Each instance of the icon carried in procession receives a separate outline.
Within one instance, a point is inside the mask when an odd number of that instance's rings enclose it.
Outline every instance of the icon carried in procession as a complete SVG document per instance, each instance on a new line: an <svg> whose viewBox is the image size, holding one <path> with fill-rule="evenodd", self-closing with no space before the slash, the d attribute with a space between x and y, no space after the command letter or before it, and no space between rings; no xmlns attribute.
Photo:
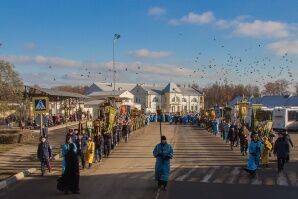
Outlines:
<svg viewBox="0 0 298 199"><path fill-rule="evenodd" d="M46 113L49 111L49 101L48 97L35 97L31 100L33 100L33 111L35 114L39 114Z"/></svg>

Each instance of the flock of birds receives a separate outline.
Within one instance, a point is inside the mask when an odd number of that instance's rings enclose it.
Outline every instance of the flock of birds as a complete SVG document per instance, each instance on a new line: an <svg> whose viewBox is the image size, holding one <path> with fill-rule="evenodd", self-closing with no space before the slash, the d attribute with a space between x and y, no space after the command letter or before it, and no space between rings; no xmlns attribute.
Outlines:
<svg viewBox="0 0 298 199"><path fill-rule="evenodd" d="M216 49L214 55L220 55L221 58L217 60L214 56L207 61L205 57L203 51L197 53L191 62L192 70L190 67L178 66L177 70L181 70L182 74L187 74L181 78L186 81L199 82L205 79L206 81L232 84L239 83L243 83L245 84L250 83L254 85L262 86L269 82L275 81L281 78L286 79L290 84L294 84L295 79L291 68L293 68L293 61L287 53L286 53L278 59L267 57L250 57L248 54L257 49L254 48L262 48L263 44L257 44L234 54L230 51L226 45L224 45L213 36L212 40ZM85 66L81 68L75 73L78 79L94 81L96 80L107 81L111 81L113 74L113 69L103 69L99 72L95 72L94 68L89 68ZM137 76L145 72L142 69L140 65L133 69L126 66L121 66L117 65L117 69L115 72L117 76L122 75L127 75L124 73L134 74ZM59 67L49 65L48 68L53 76L51 77L52 81L56 81L60 79L57 75L56 70L59 70ZM64 74L61 79L67 79L70 74ZM179 33L179 37L184 34ZM0 47L3 45L0 42ZM242 54L240 56L235 54Z"/></svg>

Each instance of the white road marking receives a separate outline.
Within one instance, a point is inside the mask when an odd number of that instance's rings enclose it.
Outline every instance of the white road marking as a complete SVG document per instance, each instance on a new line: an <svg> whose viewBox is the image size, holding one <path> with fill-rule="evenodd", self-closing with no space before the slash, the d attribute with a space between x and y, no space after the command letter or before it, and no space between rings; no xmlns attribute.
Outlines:
<svg viewBox="0 0 298 199"><path fill-rule="evenodd" d="M262 181L258 178L257 174L256 177L252 180L251 184L254 185L261 185L262 183Z"/></svg>
<svg viewBox="0 0 298 199"><path fill-rule="evenodd" d="M281 186L288 186L287 178L286 177L283 173L279 173L278 176L277 180L277 184Z"/></svg>
<svg viewBox="0 0 298 199"><path fill-rule="evenodd" d="M204 183L208 183L211 178L217 169L216 167L212 167L209 171L200 182Z"/></svg>
<svg viewBox="0 0 298 199"><path fill-rule="evenodd" d="M238 175L240 174L240 168L238 167L234 167L234 168L231 173L231 174L226 182L228 184L234 184Z"/></svg>
<svg viewBox="0 0 298 199"><path fill-rule="evenodd" d="M223 183L227 176L228 176L228 172L227 171L231 168L227 166L225 166L222 168L224 169L219 172L221 173L215 180L214 178L213 183Z"/></svg>
<svg viewBox="0 0 298 199"><path fill-rule="evenodd" d="M155 198L156 199L158 199L160 194L160 189L158 188Z"/></svg>
<svg viewBox="0 0 298 199"><path fill-rule="evenodd" d="M198 167L199 166L196 166L190 170L185 174L175 179L177 180L174 181L183 181L184 180L194 172Z"/></svg>
<svg viewBox="0 0 298 199"><path fill-rule="evenodd" d="M289 179L292 186L297 186L297 177L295 172L294 171L290 171L288 172L287 173L288 179Z"/></svg>

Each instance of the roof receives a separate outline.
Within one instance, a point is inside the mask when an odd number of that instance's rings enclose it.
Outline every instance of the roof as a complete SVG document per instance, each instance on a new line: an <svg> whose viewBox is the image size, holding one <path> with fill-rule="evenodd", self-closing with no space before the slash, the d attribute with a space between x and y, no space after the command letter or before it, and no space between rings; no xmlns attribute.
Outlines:
<svg viewBox="0 0 298 199"><path fill-rule="evenodd" d="M47 94L45 95L54 96L61 97L78 98L88 98L87 96L77 93L62 91L52 89L44 88L40 88L28 86L25 87L27 87L41 92Z"/></svg>
<svg viewBox="0 0 298 199"><path fill-rule="evenodd" d="M242 98L240 96L236 96L235 98L231 100L228 104L230 106L236 106L234 105L238 104L238 101L239 103Z"/></svg>
<svg viewBox="0 0 298 199"><path fill-rule="evenodd" d="M85 102L84 105L87 106L98 105L103 103L107 101L105 100L90 100L92 101Z"/></svg>
<svg viewBox="0 0 298 199"><path fill-rule="evenodd" d="M163 93L167 93L174 92L181 93L181 90L180 89L175 83L171 82L162 90Z"/></svg>
<svg viewBox="0 0 298 199"><path fill-rule="evenodd" d="M142 88L148 92L148 94L155 95L161 95L162 93L163 88L161 87L150 86L146 86L140 85Z"/></svg>
<svg viewBox="0 0 298 199"><path fill-rule="evenodd" d="M298 108L298 96L285 96L280 95L276 96L270 96L256 97L252 97L248 100L250 104L261 104L266 107L274 107L293 106L297 106ZM229 103L230 106L234 106L237 102L240 102L242 98L239 96L237 96L231 101Z"/></svg>
<svg viewBox="0 0 298 199"><path fill-rule="evenodd" d="M288 99L288 97L284 96L263 96L260 101L260 104L264 105L262 106L271 107L282 106L286 106L286 103Z"/></svg>
<svg viewBox="0 0 298 199"><path fill-rule="evenodd" d="M194 88L190 87L179 87L181 91L182 94L185 95L194 95L194 93L199 93L197 94L203 95L201 94L203 93L198 90Z"/></svg>
<svg viewBox="0 0 298 199"><path fill-rule="evenodd" d="M292 96L287 100L286 105L287 106L298 106L298 96Z"/></svg>
<svg viewBox="0 0 298 199"><path fill-rule="evenodd" d="M113 83L107 83L97 82L92 83L97 86L101 91L113 91L114 88ZM116 83L115 86L115 90L127 90L129 91L133 89L136 85L137 84L129 83Z"/></svg>
<svg viewBox="0 0 298 199"><path fill-rule="evenodd" d="M113 96L115 93L115 96L119 96L125 92L127 91L125 90L119 90L121 91L116 90L115 92L111 91L106 91L94 92L88 95L90 97L102 97Z"/></svg>

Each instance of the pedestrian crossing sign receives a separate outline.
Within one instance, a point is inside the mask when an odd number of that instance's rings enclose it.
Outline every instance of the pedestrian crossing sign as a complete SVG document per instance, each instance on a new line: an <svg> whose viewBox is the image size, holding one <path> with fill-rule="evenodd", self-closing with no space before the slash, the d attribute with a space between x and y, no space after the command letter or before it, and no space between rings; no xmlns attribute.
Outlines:
<svg viewBox="0 0 298 199"><path fill-rule="evenodd" d="M47 97L34 97L33 100L33 112L36 113L47 113L49 110L49 101Z"/></svg>

